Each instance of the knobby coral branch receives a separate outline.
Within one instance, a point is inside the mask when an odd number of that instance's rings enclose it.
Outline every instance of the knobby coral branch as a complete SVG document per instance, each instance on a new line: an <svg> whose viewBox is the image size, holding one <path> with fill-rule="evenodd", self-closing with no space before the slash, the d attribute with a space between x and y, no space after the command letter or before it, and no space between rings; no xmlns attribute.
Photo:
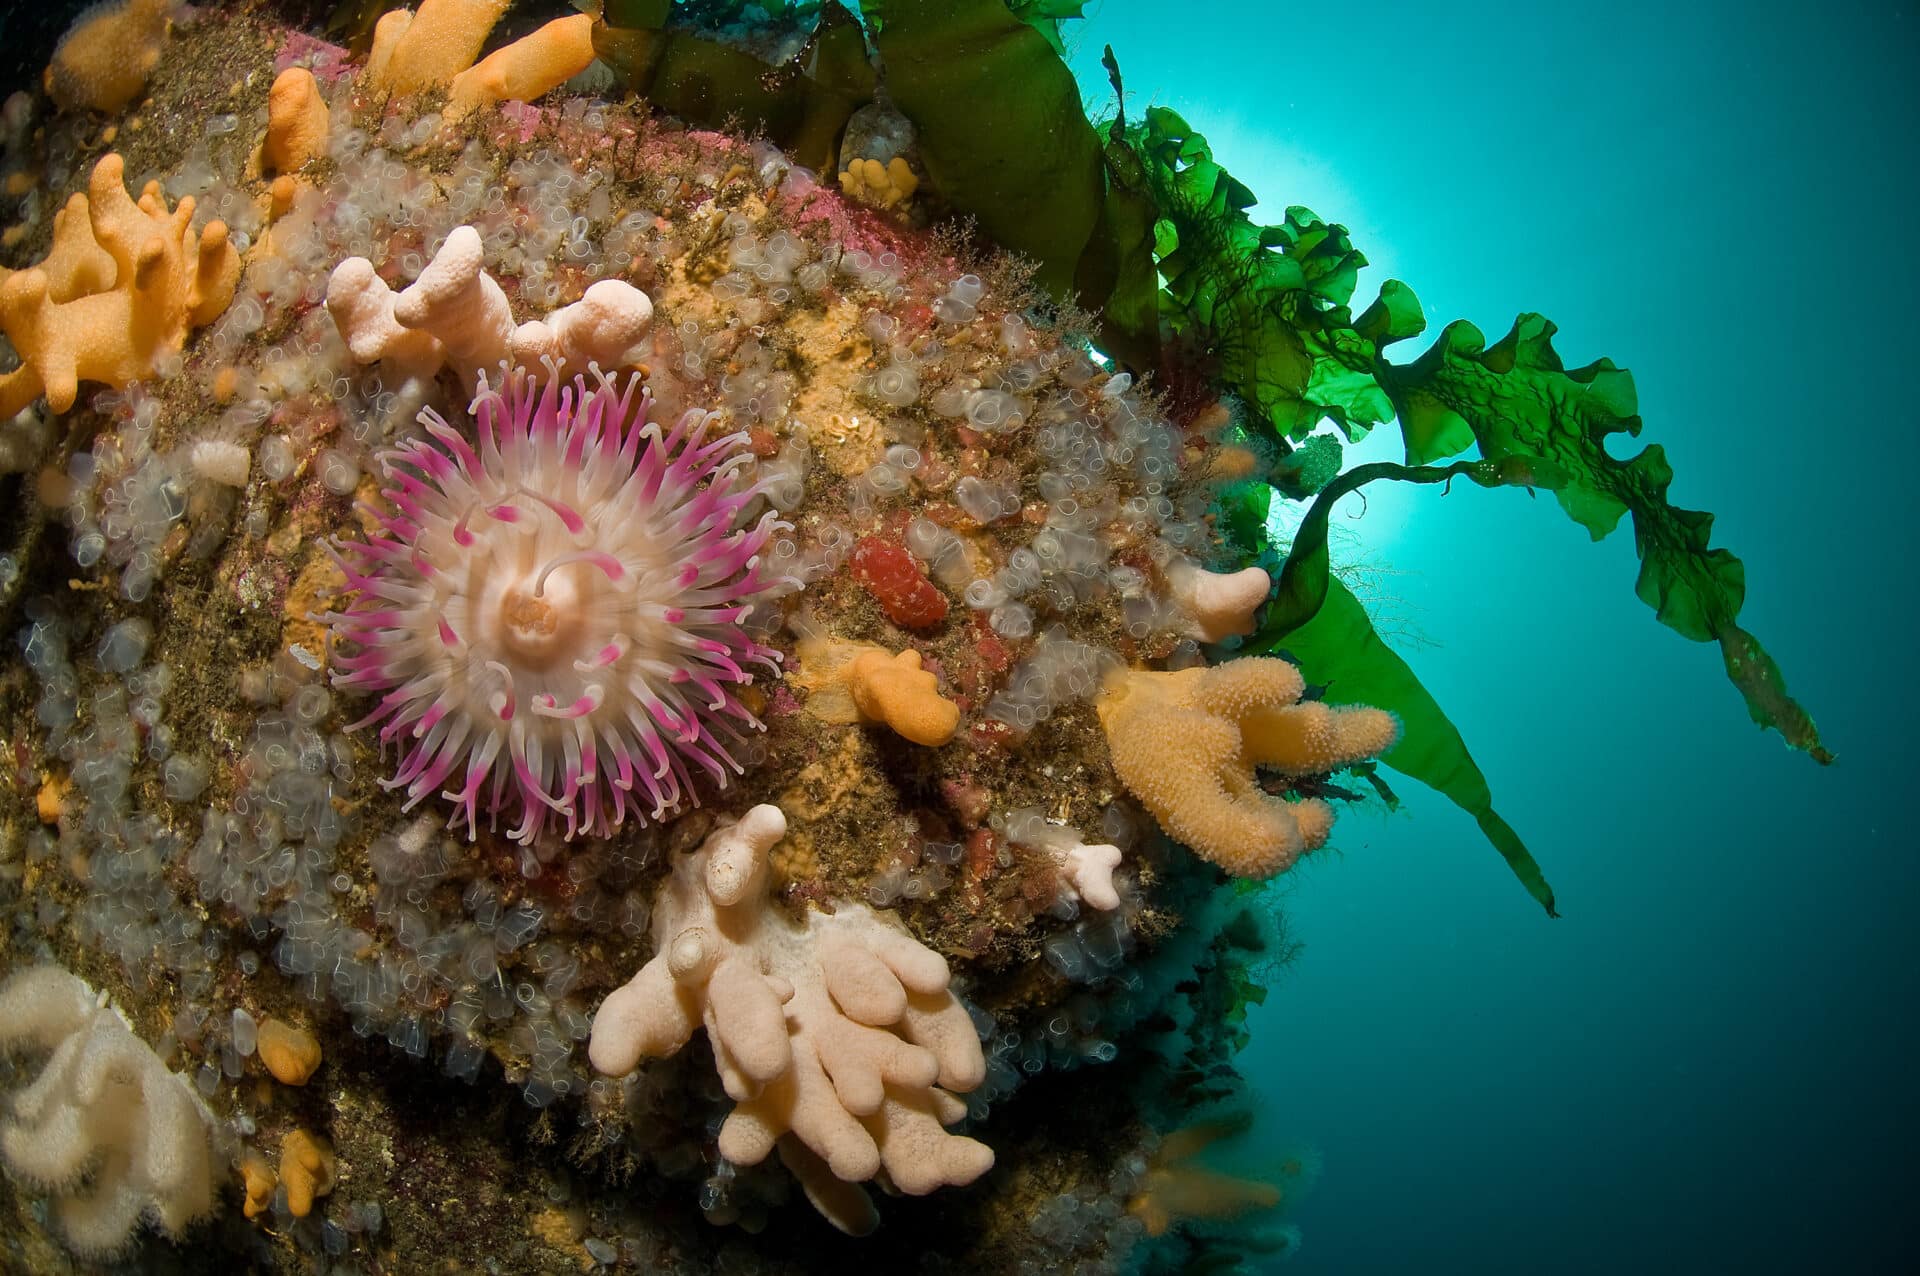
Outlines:
<svg viewBox="0 0 1920 1276"><path fill-rule="evenodd" d="M860 904L837 902L833 913L811 912L795 921L770 900L769 853L787 829L780 809L763 804L711 833L697 851L677 862L654 907L655 955L626 985L609 996L594 1018L589 1053L596 1070L624 1076L646 1058L674 1054L704 1026L724 1085L736 1105L720 1130L719 1151L736 1164L757 1164L778 1146L816 1207L844 1231L869 1231L877 1220L854 1185L881 1176L895 1189L913 1196L971 1182L990 1168L994 1155L982 1143L944 1130L966 1111L956 1094L973 1090L985 1077L985 1059L969 1016L950 991L947 963L890 920Z"/></svg>
<svg viewBox="0 0 1920 1276"><path fill-rule="evenodd" d="M1275 658L1242 658L1217 667L1166 672L1123 671L1110 679L1096 706L1110 746L1116 774L1171 835L1237 876L1267 877L1287 870L1302 853L1323 846L1332 827L1332 808L1318 798L1286 803L1267 796L1256 783L1255 770L1262 766L1289 776L1317 775L1380 754L1394 743L1399 725L1390 713L1362 707L1335 708L1317 701L1300 701L1304 683L1295 666Z"/></svg>
<svg viewBox="0 0 1920 1276"><path fill-rule="evenodd" d="M211 221L196 235L191 228L196 201L186 196L169 212L157 183L148 183L136 203L124 185L124 162L111 152L94 165L87 197L75 196L64 211L61 236L46 262L8 275L0 285L0 325L22 358L22 366L0 378L0 420L12 416L44 393L55 413L72 409L82 380L119 388L154 375L164 361L180 352L189 330L207 325L227 308L239 278L240 262L223 222Z"/></svg>

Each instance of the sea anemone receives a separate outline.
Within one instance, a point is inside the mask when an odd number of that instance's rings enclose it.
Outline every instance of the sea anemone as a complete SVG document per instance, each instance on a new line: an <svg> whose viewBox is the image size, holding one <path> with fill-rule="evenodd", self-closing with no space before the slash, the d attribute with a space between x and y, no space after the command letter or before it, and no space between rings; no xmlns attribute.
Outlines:
<svg viewBox="0 0 1920 1276"><path fill-rule="evenodd" d="M385 787L406 789L409 810L463 767L452 824L475 835L478 807L518 820L510 835L529 843L557 816L567 837L605 835L631 814L644 822L697 802L693 774L704 771L719 788L744 770L729 749L762 725L734 694L756 662L777 671L778 655L742 628L756 602L785 582L762 573L759 553L782 523L769 511L751 529L737 526L761 489L736 480L749 455L745 433L709 438L713 414L691 410L668 432L646 418L651 403L640 378L563 381L517 373L492 390L482 380L472 406L477 446L430 409L419 417L429 438L409 441L379 457L391 509L366 509L376 528L363 540L334 541L332 551L357 597L346 610L322 618L352 649L337 660L336 686L381 696L360 726L379 724L380 740L400 745L400 765Z"/></svg>

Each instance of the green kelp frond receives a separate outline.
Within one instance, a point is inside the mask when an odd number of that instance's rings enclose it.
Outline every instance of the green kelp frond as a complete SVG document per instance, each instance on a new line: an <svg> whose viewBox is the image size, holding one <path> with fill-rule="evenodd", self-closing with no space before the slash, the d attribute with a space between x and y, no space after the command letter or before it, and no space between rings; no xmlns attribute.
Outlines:
<svg viewBox="0 0 1920 1276"><path fill-rule="evenodd" d="M1331 569L1328 545L1329 517L1335 502L1372 481L1385 479L1432 484L1463 476L1481 486L1531 485L1536 475L1515 473L1493 462L1461 462L1445 467L1409 467L1383 462L1358 466L1337 477L1317 496L1295 535L1268 618L1249 646L1257 651L1282 649L1326 686L1324 699L1334 704L1363 704L1395 712L1402 725L1401 740L1379 760L1435 790L1472 815L1486 838L1502 856L1513 874L1550 916L1558 916L1551 886L1518 834L1493 808L1491 790L1460 733L1404 660L1381 640L1365 608Z"/></svg>
<svg viewBox="0 0 1920 1276"><path fill-rule="evenodd" d="M1105 193L1099 216L1075 270L1073 287L1083 305L1100 311L1100 344L1125 363L1142 371L1160 366L1159 274L1154 249L1159 209L1147 182L1146 170L1127 135L1121 75L1110 45L1101 58L1115 93L1116 113L1108 128L1104 145Z"/></svg>
<svg viewBox="0 0 1920 1276"><path fill-rule="evenodd" d="M323 27L326 34L342 41L357 55L364 55L371 43L373 29L379 18L388 10L399 6L396 0L339 0L329 12Z"/></svg>
<svg viewBox="0 0 1920 1276"><path fill-rule="evenodd" d="M1104 144L1082 108L1079 86L1062 58L1058 24L1078 15L1079 4L1042 0L859 0L865 27L837 0L791 8L790 22L815 22L805 49L776 67L710 29L722 6L654 0L607 0L594 36L596 51L637 94L698 127L733 125L763 134L808 166L825 173L836 170L839 145L853 112L876 98L880 71L869 55L869 38L885 74L885 98L914 126L917 155L945 207L973 219L983 236L1034 263L1036 283L1059 298L1074 294L1091 310L1112 301L1127 323L1114 346L1127 357L1151 358L1157 285L1151 248L1154 211L1137 170L1131 190L1107 175L1110 161L1124 169L1130 150L1118 134Z"/></svg>
<svg viewBox="0 0 1920 1276"><path fill-rule="evenodd" d="M1456 321L1415 361L1395 365L1385 351L1426 327L1418 298L1402 283L1390 280L1358 319L1349 310L1363 258L1340 227L1292 207L1281 226L1261 226L1246 215L1255 195L1215 161L1205 139L1174 112L1155 107L1129 136L1161 214L1156 243L1167 328L1215 356L1225 387L1249 403L1281 439L1302 440L1322 418L1333 421L1351 439L1392 418L1401 424L1409 465L1336 482L1320 495L1289 558L1275 606L1254 651L1286 645L1343 699L1363 700L1402 712L1407 738L1382 760L1436 787L1472 812L1536 897L1551 908L1551 896L1520 841L1492 810L1484 781L1452 726L1403 663L1379 641L1363 611L1329 575L1323 513L1337 497L1378 476L1434 482L1462 473L1484 486L1522 485L1552 489L1567 514L1599 540L1630 512L1642 566L1635 590L1664 623L1692 640L1720 642L1729 674L1755 719L1823 763L1831 761L1809 716L1787 693L1779 670L1760 644L1735 623L1744 598L1744 569L1729 551L1708 547L1712 516L1672 506L1665 496L1673 474L1657 444L1622 462L1606 453L1606 437L1641 430L1631 375L1605 359L1568 371L1552 347L1552 322L1528 313L1491 348L1474 325ZM1483 460L1436 471L1428 466L1476 446ZM1341 674L1314 661L1338 659ZM1397 687L1401 702L1376 698Z"/></svg>
<svg viewBox="0 0 1920 1276"><path fill-rule="evenodd" d="M974 218L981 231L997 244L1034 260L1038 284L1058 294L1067 291L1103 211L1106 192L1101 142L1082 109L1079 85L1048 40L1002 0L862 0L893 103L915 126L922 159L935 186L956 209Z"/></svg>
<svg viewBox="0 0 1920 1276"><path fill-rule="evenodd" d="M1121 118L1102 134L1086 117L1078 83L1062 58L1059 23L1077 16L1080 5L1062 0L859 0L864 27L839 0L787 7L782 20L812 34L801 52L776 67L712 29L729 6L720 0L605 0L594 34L596 52L636 94L697 127L737 126L763 134L801 162L823 173L836 170L840 144L853 113L882 95L915 129L915 152L941 207L971 219L985 238L1033 263L1036 285L1099 316L1101 344L1112 354L1143 370L1160 364L1159 276L1154 249L1161 209ZM1109 51L1106 61L1118 95L1118 70Z"/></svg>
<svg viewBox="0 0 1920 1276"><path fill-rule="evenodd" d="M1823 763L1831 761L1808 714L1787 694L1780 671L1761 645L1735 623L1744 598L1744 569L1728 550L1709 548L1711 515L1675 508L1665 498L1673 474L1657 444L1622 462L1606 453L1606 436L1641 430L1632 376L1605 359L1568 371L1552 347L1552 322L1526 314L1492 348L1469 322L1451 323L1419 359L1396 366L1384 351L1424 330L1424 316L1412 289L1391 280L1357 320L1348 309L1364 259L1339 227L1292 207L1281 226L1258 226L1246 213L1256 197L1214 160L1206 141L1173 111L1155 108L1129 136L1161 214L1156 242L1167 327L1213 353L1226 388L1240 396L1284 439L1300 441L1324 418L1353 438L1391 418L1401 424L1409 465L1349 471L1319 494L1292 547L1268 621L1250 650L1286 648L1331 687L1331 700L1372 703L1401 714L1406 736L1382 761L1436 788L1472 813L1531 893L1552 912L1552 895L1524 845L1492 808L1487 785L1456 730L1404 663L1380 641L1362 607L1332 575L1326 547L1326 515L1335 500L1375 477L1434 483L1461 474L1484 486L1522 485L1552 489L1567 514L1599 540L1631 512L1642 566L1635 591L1669 627L1696 641L1716 641L1753 717ZM1240 549L1259 502L1239 493L1224 530ZM1483 460L1437 469L1430 465L1476 445Z"/></svg>
<svg viewBox="0 0 1920 1276"><path fill-rule="evenodd" d="M1008 8L1016 17L1032 26L1045 38L1056 54L1064 58L1066 51L1061 29L1064 21L1082 18L1086 0L1005 0Z"/></svg>
<svg viewBox="0 0 1920 1276"><path fill-rule="evenodd" d="M839 142L854 111L873 99L876 81L859 21L836 0L821 4L804 48L778 67L699 28L676 22L684 15L666 0L608 0L593 35L596 54L622 76L627 86L659 107L699 126L716 127L729 123L766 135L801 163L826 173L836 170Z"/></svg>
<svg viewBox="0 0 1920 1276"><path fill-rule="evenodd" d="M1752 717L1824 765L1832 761L1809 714L1789 696L1777 666L1758 641L1736 624L1745 596L1745 566L1729 550L1709 547L1713 515L1674 507L1666 497L1674 474L1660 445L1651 445L1622 462L1605 450L1609 434L1638 435L1642 426L1632 374L1604 358L1568 371L1552 346L1555 324L1538 314L1521 314L1505 337L1489 348L1480 330L1463 320L1448 325L1434 345L1410 364L1395 365L1382 358L1375 373L1390 395L1402 422L1410 464L1441 460L1477 444L1481 457L1518 471L1550 472L1561 507L1597 541L1612 532L1623 514L1631 514L1641 567L1634 590L1665 624L1693 641L1720 642L1730 678L1741 691Z"/></svg>
<svg viewBox="0 0 1920 1276"><path fill-rule="evenodd" d="M1159 211L1156 252L1165 290L1165 319L1172 336L1189 336L1218 361L1221 380L1285 439L1303 439L1321 419L1331 419L1352 440L1393 416L1387 392L1373 377L1378 341L1417 335L1424 322L1413 294L1396 284L1384 291L1371 329L1356 325L1347 308L1365 259L1348 241L1344 228L1322 222L1305 208L1290 208L1281 226L1258 226L1245 213L1257 197L1215 161L1204 139L1171 110L1151 107L1131 138Z"/></svg>

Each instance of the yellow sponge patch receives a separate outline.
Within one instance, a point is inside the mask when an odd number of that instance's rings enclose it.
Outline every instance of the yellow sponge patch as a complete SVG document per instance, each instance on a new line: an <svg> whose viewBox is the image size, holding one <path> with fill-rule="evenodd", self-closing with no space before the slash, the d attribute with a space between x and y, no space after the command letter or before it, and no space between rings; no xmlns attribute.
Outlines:
<svg viewBox="0 0 1920 1276"><path fill-rule="evenodd" d="M919 179L904 158L896 156L885 164L873 159L854 159L838 177L843 194L857 201L882 210L891 210L906 202L917 189Z"/></svg>

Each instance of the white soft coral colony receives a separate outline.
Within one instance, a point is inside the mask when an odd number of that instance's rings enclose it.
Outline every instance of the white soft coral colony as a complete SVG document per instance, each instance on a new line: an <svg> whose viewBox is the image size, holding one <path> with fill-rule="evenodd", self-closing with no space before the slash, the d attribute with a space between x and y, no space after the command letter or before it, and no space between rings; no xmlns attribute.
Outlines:
<svg viewBox="0 0 1920 1276"><path fill-rule="evenodd" d="M990 1148L944 1129L966 1111L953 1092L971 1091L985 1078L984 1057L970 1017L950 991L947 963L894 923L862 905L846 903L793 921L769 897L768 853L787 828L779 808L762 805L714 831L697 851L678 862L654 909L655 955L629 983L609 996L593 1021L589 1055L598 1071L625 1076L645 1058L672 1055L704 1025L726 1090L736 1104L718 1136L720 1153L737 1164L757 1164L777 1147L817 1208L837 1226L857 1234L871 1230L878 1218L858 1183L883 1175L891 1188L914 1196L974 1181L993 1164Z"/></svg>
<svg viewBox="0 0 1920 1276"><path fill-rule="evenodd" d="M145 1217L173 1238L214 1208L210 1115L190 1089L82 980L56 965L24 970L0 985L0 1050L52 1052L36 1079L12 1095L0 1124L0 1155L12 1176L56 1195L54 1213L72 1248L82 1256L101 1257L124 1249Z"/></svg>

